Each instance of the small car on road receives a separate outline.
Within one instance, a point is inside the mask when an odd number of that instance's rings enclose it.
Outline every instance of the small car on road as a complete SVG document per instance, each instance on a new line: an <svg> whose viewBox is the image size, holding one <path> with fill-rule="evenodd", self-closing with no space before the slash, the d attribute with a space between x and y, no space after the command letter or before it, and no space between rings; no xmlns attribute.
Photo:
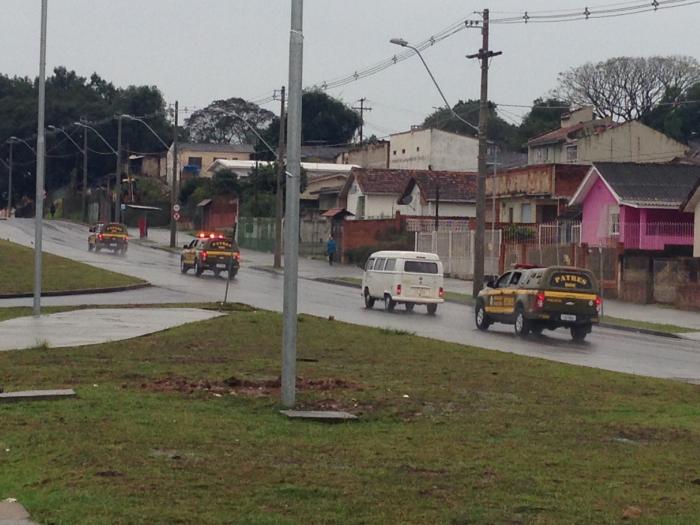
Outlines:
<svg viewBox="0 0 700 525"><path fill-rule="evenodd" d="M569 329L572 339L576 341L583 341L592 328L592 325L598 323L602 305L598 285L592 273L586 269L571 267L561 267L537 268L516 266L513 270L507 272L489 283L478 295L475 306L475 324L481 330L487 330L492 323L499 322L513 325L516 335L526 336L530 333L541 334L545 329L552 330L562 327Z"/></svg>
<svg viewBox="0 0 700 525"><path fill-rule="evenodd" d="M443 273L443 267L438 255L431 253L404 251L380 251L372 254L366 262L362 283L362 291L365 307L371 309L377 300L383 301L385 310L393 311L398 303L404 305L407 311L412 311L416 305L426 305L428 314L433 315L437 312L438 305L444 302Z"/></svg>
<svg viewBox="0 0 700 525"><path fill-rule="evenodd" d="M89 228L88 245L88 251L94 250L98 252L102 249L107 249L111 250L115 253L126 254L128 247L128 231L126 226L121 223L98 223Z"/></svg>
<svg viewBox="0 0 700 525"><path fill-rule="evenodd" d="M192 241L182 247L180 262L181 273L186 273L193 268L196 275L201 276L204 271L211 271L218 277L221 272L227 272L228 279L234 279L240 267L240 250L236 242L222 234L202 232Z"/></svg>

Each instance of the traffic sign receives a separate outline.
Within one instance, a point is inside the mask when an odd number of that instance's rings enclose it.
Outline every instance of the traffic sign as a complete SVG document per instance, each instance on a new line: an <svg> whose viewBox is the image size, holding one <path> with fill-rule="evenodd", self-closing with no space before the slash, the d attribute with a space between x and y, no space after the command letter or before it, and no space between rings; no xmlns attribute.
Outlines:
<svg viewBox="0 0 700 525"><path fill-rule="evenodd" d="M173 207L173 211L177 213L178 212L180 212L181 208L179 204L174 204Z"/></svg>
<svg viewBox="0 0 700 525"><path fill-rule="evenodd" d="M180 213L176 211L176 212L173 213L173 218L175 221L179 221L181 217Z"/></svg>

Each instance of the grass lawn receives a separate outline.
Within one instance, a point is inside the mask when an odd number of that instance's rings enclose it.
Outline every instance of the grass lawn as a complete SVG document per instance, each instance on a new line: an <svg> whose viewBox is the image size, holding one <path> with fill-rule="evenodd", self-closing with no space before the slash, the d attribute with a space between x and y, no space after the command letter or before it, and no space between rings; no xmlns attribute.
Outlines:
<svg viewBox="0 0 700 525"><path fill-rule="evenodd" d="M58 256L44 253L42 265L42 285L43 291L58 291L81 290L116 287L144 283L140 279L101 269ZM12 294L31 293L33 289L34 255L33 249L18 245L4 240L0 240L0 290L0 294Z"/></svg>
<svg viewBox="0 0 700 525"><path fill-rule="evenodd" d="M582 368L426 339L391 330L371 329L302 315L299 326L298 399L300 408L341 408L360 415L360 422L334 425L286 420L279 415L276 381L280 366L281 316L269 312L240 309L226 316L127 341L74 349L41 349L0 353L0 367L4 389L75 387L78 400L0 405L0 498L17 497L39 522L61 524L198 523L286 524L297 523L542 523L618 523L629 505L642 509L637 523L696 523L700 512L700 468L697 445L700 435L700 390L697 386ZM588 351L585 345L569 351Z"/></svg>

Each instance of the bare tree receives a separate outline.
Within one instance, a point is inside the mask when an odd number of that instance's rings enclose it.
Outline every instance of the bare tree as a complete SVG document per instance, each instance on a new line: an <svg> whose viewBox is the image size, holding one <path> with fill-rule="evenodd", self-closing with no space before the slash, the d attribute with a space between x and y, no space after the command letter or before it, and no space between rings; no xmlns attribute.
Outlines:
<svg viewBox="0 0 700 525"><path fill-rule="evenodd" d="M653 110L660 101L669 93L681 94L694 84L700 81L700 63L692 57L681 56L657 57L619 57L595 64L588 63L559 74L558 97L568 100L575 106L583 106L592 105L600 116L612 118L616 120L635 120L643 117Z"/></svg>
<svg viewBox="0 0 700 525"><path fill-rule="evenodd" d="M229 143L256 143L256 138L242 118L256 129L261 131L272 122L274 115L271 111L264 109L253 103L240 98L230 98L228 99L215 101L206 107L196 111L186 120L186 127L189 132L191 140L195 142L218 143L224 144Z"/></svg>

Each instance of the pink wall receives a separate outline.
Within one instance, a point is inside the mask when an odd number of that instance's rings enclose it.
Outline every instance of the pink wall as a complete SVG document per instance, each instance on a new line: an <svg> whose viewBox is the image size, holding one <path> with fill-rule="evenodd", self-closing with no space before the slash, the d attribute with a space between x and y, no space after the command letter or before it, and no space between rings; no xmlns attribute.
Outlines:
<svg viewBox="0 0 700 525"><path fill-rule="evenodd" d="M617 202L605 185L599 178L594 184L585 199L582 209L582 226L581 241L590 245L596 246L604 242L608 235L608 206L617 204Z"/></svg>

